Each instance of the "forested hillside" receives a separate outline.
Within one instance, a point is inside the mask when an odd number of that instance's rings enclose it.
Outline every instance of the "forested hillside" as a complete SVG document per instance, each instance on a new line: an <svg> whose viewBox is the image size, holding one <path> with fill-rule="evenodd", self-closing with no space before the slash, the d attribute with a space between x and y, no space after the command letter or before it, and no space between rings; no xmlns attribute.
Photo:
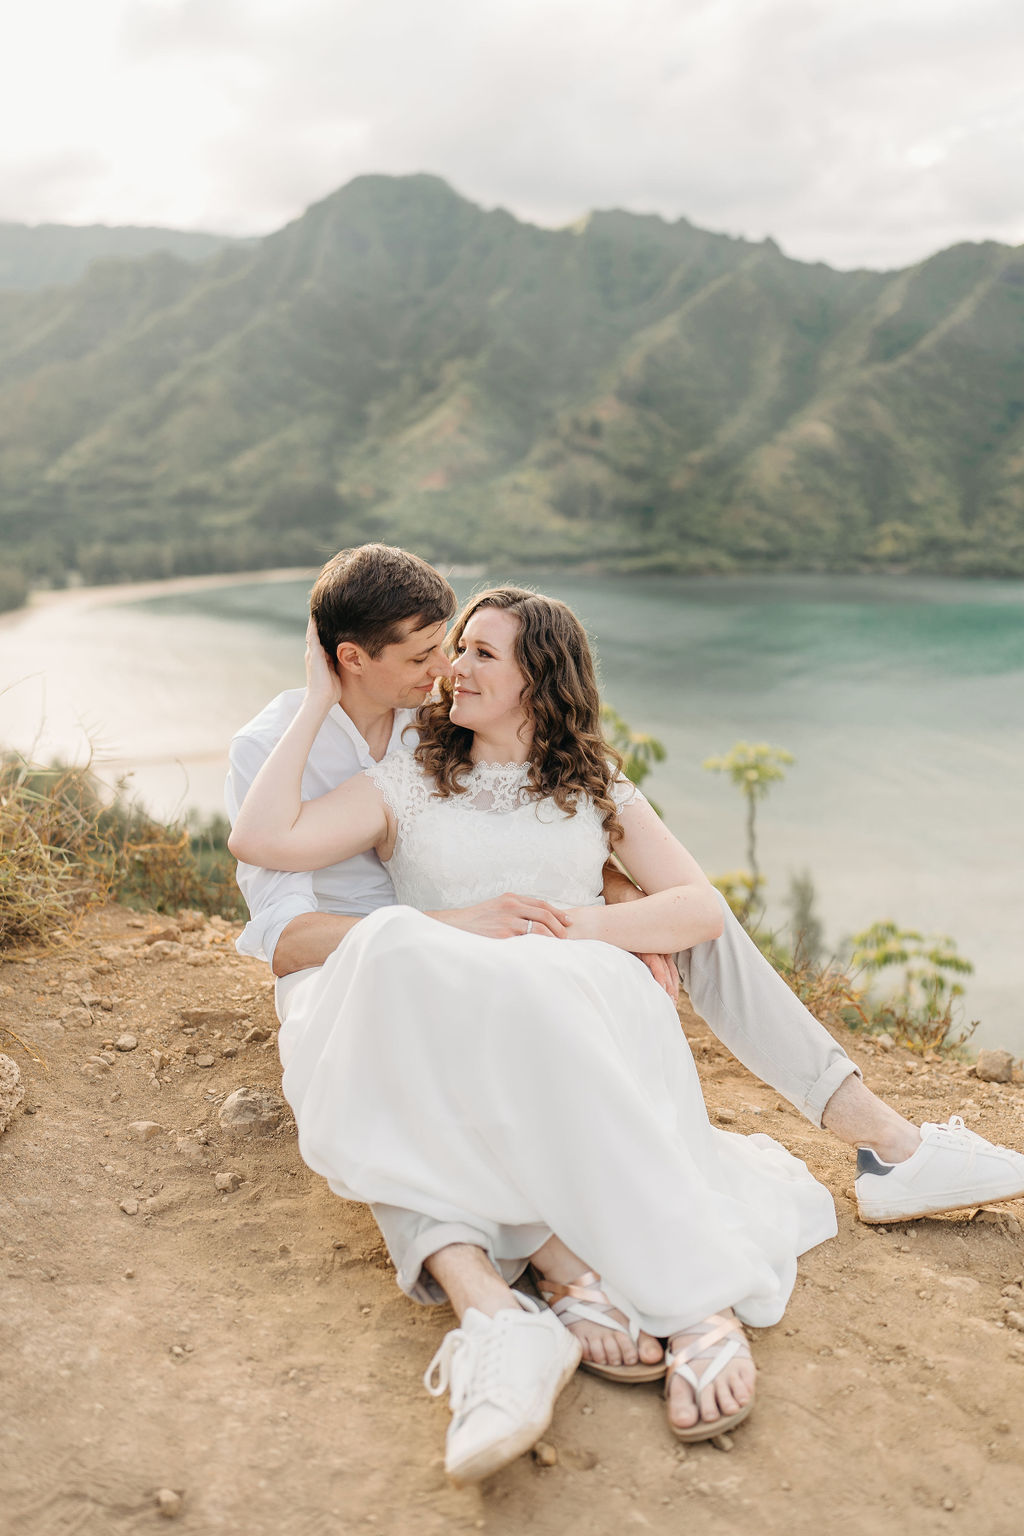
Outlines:
<svg viewBox="0 0 1024 1536"><path fill-rule="evenodd" d="M440 559L590 559L625 569L887 568L1024 574L1024 250L990 244L954 247L907 271L843 273L787 259L770 240L757 245L653 217L597 212L569 230L543 230L468 203L435 177L360 177L257 246L225 248L197 265L165 254L95 264L76 286L0 295L0 543L34 577L76 567L93 580L312 559L348 540L385 536Z"/></svg>

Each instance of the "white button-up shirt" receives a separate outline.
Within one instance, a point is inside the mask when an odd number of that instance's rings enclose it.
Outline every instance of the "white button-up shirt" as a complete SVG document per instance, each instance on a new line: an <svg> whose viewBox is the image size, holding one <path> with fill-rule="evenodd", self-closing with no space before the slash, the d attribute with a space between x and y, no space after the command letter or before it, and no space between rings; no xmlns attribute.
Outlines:
<svg viewBox="0 0 1024 1536"><path fill-rule="evenodd" d="M237 879L250 911L250 920L236 943L239 953L272 961L277 942L287 924L302 913L322 911L362 916L396 901L389 876L373 850L311 873L279 872L239 862ZM225 791L227 814L232 823L258 771L298 711L306 693L303 688L282 692L234 736L229 751L229 769ZM375 759L353 722L339 705L334 705L315 739L302 777L302 799L311 799L322 795L364 769L374 767ZM403 739L403 733L414 720L414 710L397 710L386 753L411 749L415 742L414 730Z"/></svg>

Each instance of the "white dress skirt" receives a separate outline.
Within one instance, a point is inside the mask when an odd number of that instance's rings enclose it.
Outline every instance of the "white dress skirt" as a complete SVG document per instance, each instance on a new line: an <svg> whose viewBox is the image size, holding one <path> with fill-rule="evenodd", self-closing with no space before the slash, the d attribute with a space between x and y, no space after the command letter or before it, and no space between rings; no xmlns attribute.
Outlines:
<svg viewBox="0 0 1024 1536"><path fill-rule="evenodd" d="M280 1034L284 1092L296 1116L302 1157L344 1198L399 1207L484 1232L493 1253L523 1260L553 1231L602 1277L607 1293L643 1328L661 1337L731 1304L744 1322L763 1327L780 1319L794 1283L798 1255L836 1233L833 1199L800 1162L767 1135L742 1136L711 1127L691 1053L673 1005L637 958L607 943L528 936L496 941L425 917L425 911L469 905L511 889L569 906L598 902L607 851L600 814L587 802L572 817L522 794L526 771L518 765L481 765L471 770L466 794L438 800L409 753L395 753L371 773L396 811L400 832L390 867L400 904L361 921L324 965L320 981L298 988ZM618 797L624 805L638 792L624 784Z"/></svg>

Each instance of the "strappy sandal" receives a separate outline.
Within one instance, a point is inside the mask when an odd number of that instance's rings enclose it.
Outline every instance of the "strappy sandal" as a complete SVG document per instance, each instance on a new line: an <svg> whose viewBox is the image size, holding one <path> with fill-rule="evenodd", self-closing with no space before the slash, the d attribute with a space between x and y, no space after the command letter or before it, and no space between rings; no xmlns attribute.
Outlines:
<svg viewBox="0 0 1024 1536"><path fill-rule="evenodd" d="M677 1330L676 1337L680 1334L695 1335L694 1341L676 1354L666 1350L665 1396L668 1401L672 1376L677 1373L692 1387L698 1407L701 1391L713 1382L726 1366L742 1351L751 1359L749 1343L737 1318L714 1314L702 1322L686 1329ZM749 1415L754 1405L753 1399L736 1412L708 1421L699 1418L694 1425L679 1428L669 1420L669 1427L679 1440L691 1443L709 1439L734 1427ZM690 1362L710 1358L711 1364L699 1379L690 1366Z"/></svg>
<svg viewBox="0 0 1024 1536"><path fill-rule="evenodd" d="M633 1322L628 1327L609 1315L616 1308L600 1287L600 1276L590 1271L584 1272L573 1284L564 1284L547 1279L534 1268L534 1280L539 1294L565 1326L574 1321L588 1321L626 1335L637 1344L640 1330ZM581 1368L606 1379L619 1382L640 1383L661 1380L667 1368L665 1359L655 1363L639 1361L634 1365L611 1365L594 1362L584 1358L581 1362Z"/></svg>

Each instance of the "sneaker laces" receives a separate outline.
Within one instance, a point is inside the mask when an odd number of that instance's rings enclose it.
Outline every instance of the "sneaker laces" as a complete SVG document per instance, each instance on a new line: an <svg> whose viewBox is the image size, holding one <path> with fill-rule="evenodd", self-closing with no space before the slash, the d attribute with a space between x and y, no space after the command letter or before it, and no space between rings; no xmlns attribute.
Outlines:
<svg viewBox="0 0 1024 1536"><path fill-rule="evenodd" d="M440 1397L446 1390L450 1391L450 1405L453 1415L466 1415L486 1402L500 1408L514 1408L513 1395L508 1385L504 1359L505 1329L499 1324L482 1333L470 1335L460 1329L453 1330L446 1335L423 1377L424 1386L431 1397Z"/></svg>
<svg viewBox="0 0 1024 1536"><path fill-rule="evenodd" d="M990 1142L984 1137L966 1127L963 1117L954 1114L947 1122L941 1124L926 1122L921 1127L922 1133L937 1133L955 1141L979 1144L987 1148L1003 1151L1011 1150L1003 1145Z"/></svg>

